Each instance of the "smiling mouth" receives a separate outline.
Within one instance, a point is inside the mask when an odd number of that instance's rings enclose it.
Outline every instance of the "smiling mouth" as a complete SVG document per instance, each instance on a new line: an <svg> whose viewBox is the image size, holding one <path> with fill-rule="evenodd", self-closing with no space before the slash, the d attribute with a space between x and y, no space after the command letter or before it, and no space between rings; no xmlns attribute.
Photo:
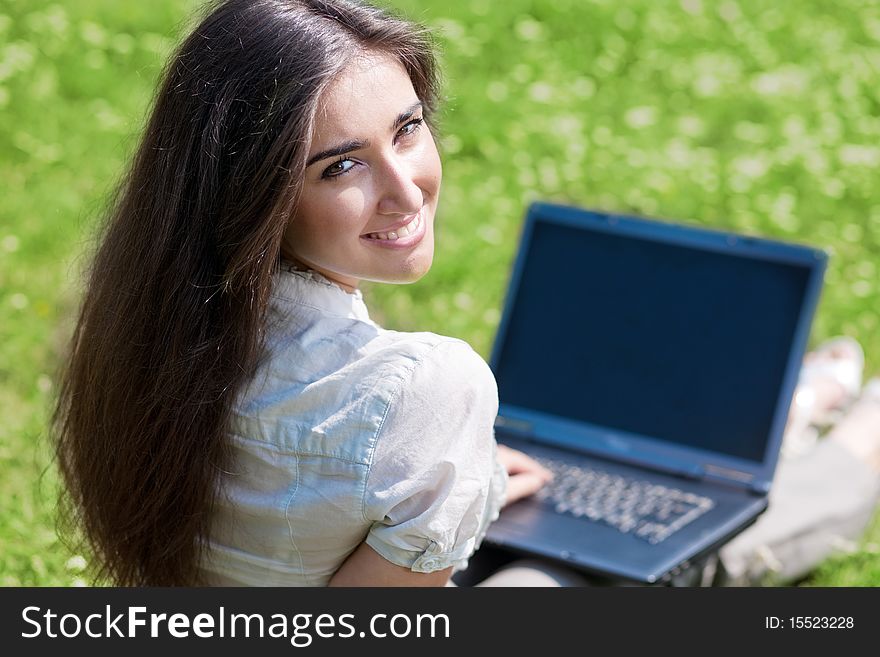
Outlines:
<svg viewBox="0 0 880 657"><path fill-rule="evenodd" d="M387 241L395 241L399 239L415 233L420 226L422 219L420 210L409 223L393 231L371 233L363 236L369 239Z"/></svg>

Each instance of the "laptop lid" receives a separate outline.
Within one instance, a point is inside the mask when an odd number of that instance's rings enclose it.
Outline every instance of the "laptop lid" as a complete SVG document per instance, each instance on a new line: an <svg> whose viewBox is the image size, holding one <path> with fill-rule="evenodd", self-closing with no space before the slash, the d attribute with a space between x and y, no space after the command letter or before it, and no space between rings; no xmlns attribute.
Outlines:
<svg viewBox="0 0 880 657"><path fill-rule="evenodd" d="M720 481L766 494L778 459L783 430L822 283L827 254L810 247L646 219L536 202L528 211L490 363L498 383L500 404L497 427L528 439L692 477Z"/></svg>

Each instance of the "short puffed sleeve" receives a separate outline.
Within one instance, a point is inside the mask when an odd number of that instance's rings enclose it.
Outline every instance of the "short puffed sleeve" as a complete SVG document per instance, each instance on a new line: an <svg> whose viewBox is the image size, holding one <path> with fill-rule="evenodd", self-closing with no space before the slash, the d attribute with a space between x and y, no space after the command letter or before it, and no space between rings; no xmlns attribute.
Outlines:
<svg viewBox="0 0 880 657"><path fill-rule="evenodd" d="M364 514L372 524L366 539L367 544L389 561L417 572L433 572L453 566L460 571L480 543L490 522L497 518L506 493L507 475L497 462L494 423L498 409L497 389L493 374L486 363L466 342L448 339L432 347L418 359L390 402L376 441L364 498Z"/></svg>

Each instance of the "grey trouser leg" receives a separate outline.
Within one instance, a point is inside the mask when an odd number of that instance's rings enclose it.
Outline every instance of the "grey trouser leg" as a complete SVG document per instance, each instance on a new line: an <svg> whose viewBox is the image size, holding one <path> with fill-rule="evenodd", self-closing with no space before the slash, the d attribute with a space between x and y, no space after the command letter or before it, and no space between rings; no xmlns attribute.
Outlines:
<svg viewBox="0 0 880 657"><path fill-rule="evenodd" d="M823 439L808 453L780 461L771 490L768 509L754 524L721 548L719 555L721 567L717 584L728 586L743 586L787 584L807 574L832 553L854 545L873 516L880 494L880 475L833 440Z"/></svg>
<svg viewBox="0 0 880 657"><path fill-rule="evenodd" d="M585 577L574 571L551 563L535 559L522 559L513 562L503 567L475 586L482 587L577 587L590 586L589 582Z"/></svg>

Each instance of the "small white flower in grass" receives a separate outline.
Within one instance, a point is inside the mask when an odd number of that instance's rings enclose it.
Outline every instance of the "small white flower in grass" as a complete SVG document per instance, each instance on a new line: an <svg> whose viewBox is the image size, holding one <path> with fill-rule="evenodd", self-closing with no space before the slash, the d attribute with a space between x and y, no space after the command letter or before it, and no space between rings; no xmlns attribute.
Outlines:
<svg viewBox="0 0 880 657"><path fill-rule="evenodd" d="M448 299L444 296L439 296L439 295L433 298L431 302L431 307L432 311L439 315L446 314L449 310L449 306Z"/></svg>
<svg viewBox="0 0 880 657"><path fill-rule="evenodd" d="M825 195L835 199L839 199L842 198L846 190L846 185L840 179L834 178L830 178L823 181L822 190Z"/></svg>
<svg viewBox="0 0 880 657"><path fill-rule="evenodd" d="M447 18L440 18L433 22L436 27L442 34L446 38L451 41L457 41L462 39L465 37L466 33L464 26L460 22Z"/></svg>
<svg viewBox="0 0 880 657"><path fill-rule="evenodd" d="M803 117L799 115L789 115L783 122L783 134L790 140L794 141L802 137L807 131L807 126Z"/></svg>
<svg viewBox="0 0 880 657"><path fill-rule="evenodd" d="M13 252L17 251L20 245L20 241L18 237L14 235L6 235L2 240L1 244L3 249L8 252Z"/></svg>
<svg viewBox="0 0 880 657"><path fill-rule="evenodd" d="M496 308L488 308L483 314L482 318L485 323L489 325L497 325L500 320L500 311Z"/></svg>
<svg viewBox="0 0 880 657"><path fill-rule="evenodd" d="M631 127L635 129L643 128L652 125L656 122L656 108L652 106L640 106L629 109L626 113L624 117L625 122Z"/></svg>
<svg viewBox="0 0 880 657"><path fill-rule="evenodd" d="M683 10L690 14L695 15L702 14L703 10L702 2L699 0L681 0L680 4Z"/></svg>
<svg viewBox="0 0 880 657"><path fill-rule="evenodd" d="M544 158L539 164L539 174L542 187L546 190L556 190L559 186L559 177L555 162L548 158Z"/></svg>
<svg viewBox="0 0 880 657"><path fill-rule="evenodd" d="M661 193L670 193L674 187L674 179L661 171L653 170L648 173L646 178L646 182L649 188Z"/></svg>
<svg viewBox="0 0 880 657"><path fill-rule="evenodd" d="M810 77L806 71L795 66L787 65L778 69L757 74L751 78L751 89L761 95L799 95L805 93L809 87Z"/></svg>
<svg viewBox="0 0 880 657"><path fill-rule="evenodd" d="M742 14L738 4L730 0L727 0L718 7L718 13L721 18L727 22L734 22L741 18Z"/></svg>
<svg viewBox="0 0 880 657"><path fill-rule="evenodd" d="M50 391L52 387L52 382L49 376L45 374L40 374L37 379L37 387L40 392L46 393Z"/></svg>
<svg viewBox="0 0 880 657"><path fill-rule="evenodd" d="M99 128L106 130L111 131L120 129L125 126L125 119L114 110L110 103L103 99L97 99L90 104L91 114L95 119Z"/></svg>
<svg viewBox="0 0 880 657"><path fill-rule="evenodd" d="M496 215L511 215L518 210L516 205L512 199L502 196L492 201L492 208Z"/></svg>
<svg viewBox="0 0 880 657"><path fill-rule="evenodd" d="M26 308L29 302L28 299L24 294L20 293L14 293L10 298L10 302L13 308L20 310Z"/></svg>
<svg viewBox="0 0 880 657"><path fill-rule="evenodd" d="M857 273L862 277L869 280L875 277L875 273L876 269L875 265L870 261L866 260L859 263L856 268Z"/></svg>
<svg viewBox="0 0 880 657"><path fill-rule="evenodd" d="M93 46L102 47L106 44L108 37L107 31L99 24L89 21L83 21L80 25L80 37L85 41Z"/></svg>
<svg viewBox="0 0 880 657"><path fill-rule="evenodd" d="M520 84L524 84L530 80L532 76L532 68L526 64L519 64L513 68L511 72L511 76L514 81Z"/></svg>
<svg viewBox="0 0 880 657"><path fill-rule="evenodd" d="M69 571L76 572L80 572L86 569L87 563L84 557L80 555L75 555L68 559L64 567Z"/></svg>
<svg viewBox="0 0 880 657"><path fill-rule="evenodd" d="M874 168L880 166L880 148L858 144L844 144L838 148L838 156L842 164L849 166L861 166Z"/></svg>
<svg viewBox="0 0 880 657"><path fill-rule="evenodd" d="M596 88L596 83L591 79L582 77L574 80L570 87L575 95L581 98L590 98L595 94Z"/></svg>
<svg viewBox="0 0 880 657"><path fill-rule="evenodd" d="M123 55L129 55L134 49L136 43L133 37L128 34L122 33L114 35L111 39L111 47L117 52Z"/></svg>
<svg viewBox="0 0 880 657"><path fill-rule="evenodd" d="M477 231L477 233L481 239L490 244L496 245L501 243L502 239L502 235L499 229L491 225L483 225Z"/></svg>
<svg viewBox="0 0 880 657"><path fill-rule="evenodd" d="M705 131L705 123L700 117L693 115L681 116L677 123L679 131L683 134L690 137L699 137L703 135Z"/></svg>
<svg viewBox="0 0 880 657"><path fill-rule="evenodd" d="M821 152L816 150L812 150L803 156L804 166L807 171L815 176L822 176L826 175L830 167L828 158Z"/></svg>
<svg viewBox="0 0 880 657"><path fill-rule="evenodd" d="M756 179L765 175L769 167L769 163L764 157L758 156L742 156L735 159L732 163L734 170L743 175L749 178Z"/></svg>
<svg viewBox="0 0 880 657"><path fill-rule="evenodd" d="M164 58L173 46L173 42L171 38L155 33L147 32L140 35L140 44L143 49L157 54Z"/></svg>
<svg viewBox="0 0 880 657"><path fill-rule="evenodd" d="M728 180L728 185L732 191L742 194L750 190L752 184L751 179L738 173L733 173Z"/></svg>
<svg viewBox="0 0 880 657"><path fill-rule="evenodd" d="M541 39L543 34L543 25L530 17L526 17L517 23L515 29L517 36L524 41L536 41Z"/></svg>
<svg viewBox="0 0 880 657"><path fill-rule="evenodd" d="M693 86L694 91L701 97L712 97L718 95L724 86L718 76L710 72L702 72L694 79Z"/></svg>
<svg viewBox="0 0 880 657"><path fill-rule="evenodd" d="M863 298L870 296L872 292L872 286L870 281L866 280L860 280L853 283L851 287L852 292L856 297Z"/></svg>
<svg viewBox="0 0 880 657"><path fill-rule="evenodd" d="M69 28L69 20L67 14L63 8L57 5L54 5L46 10L45 15L46 24L52 28L56 35L60 36L64 36L67 32Z"/></svg>
<svg viewBox="0 0 880 657"><path fill-rule="evenodd" d="M529 87L529 94L532 99L538 102L547 102L551 100L553 95L553 88L550 84L543 82L536 82Z"/></svg>
<svg viewBox="0 0 880 657"><path fill-rule="evenodd" d="M30 562L31 566L36 574L42 578L47 577L48 573L45 563L41 556L37 555L31 555Z"/></svg>
<svg viewBox="0 0 880 657"><path fill-rule="evenodd" d="M0 51L0 81L7 79L17 72L25 71L31 68L37 58L37 49L32 45L22 41L15 41L5 46Z"/></svg>
<svg viewBox="0 0 880 657"><path fill-rule="evenodd" d="M455 306L462 310L466 310L470 309L473 305L473 300L471 296L465 293L461 292L456 294L454 298L454 302Z"/></svg>
<svg viewBox="0 0 880 657"><path fill-rule="evenodd" d="M523 187L532 187L536 184L537 180L534 172L526 169L520 171L517 177L517 182Z"/></svg>
<svg viewBox="0 0 880 657"><path fill-rule="evenodd" d="M453 134L448 134L443 137L442 146L442 150L447 154L454 154L459 152L462 147L462 140L457 136Z"/></svg>

